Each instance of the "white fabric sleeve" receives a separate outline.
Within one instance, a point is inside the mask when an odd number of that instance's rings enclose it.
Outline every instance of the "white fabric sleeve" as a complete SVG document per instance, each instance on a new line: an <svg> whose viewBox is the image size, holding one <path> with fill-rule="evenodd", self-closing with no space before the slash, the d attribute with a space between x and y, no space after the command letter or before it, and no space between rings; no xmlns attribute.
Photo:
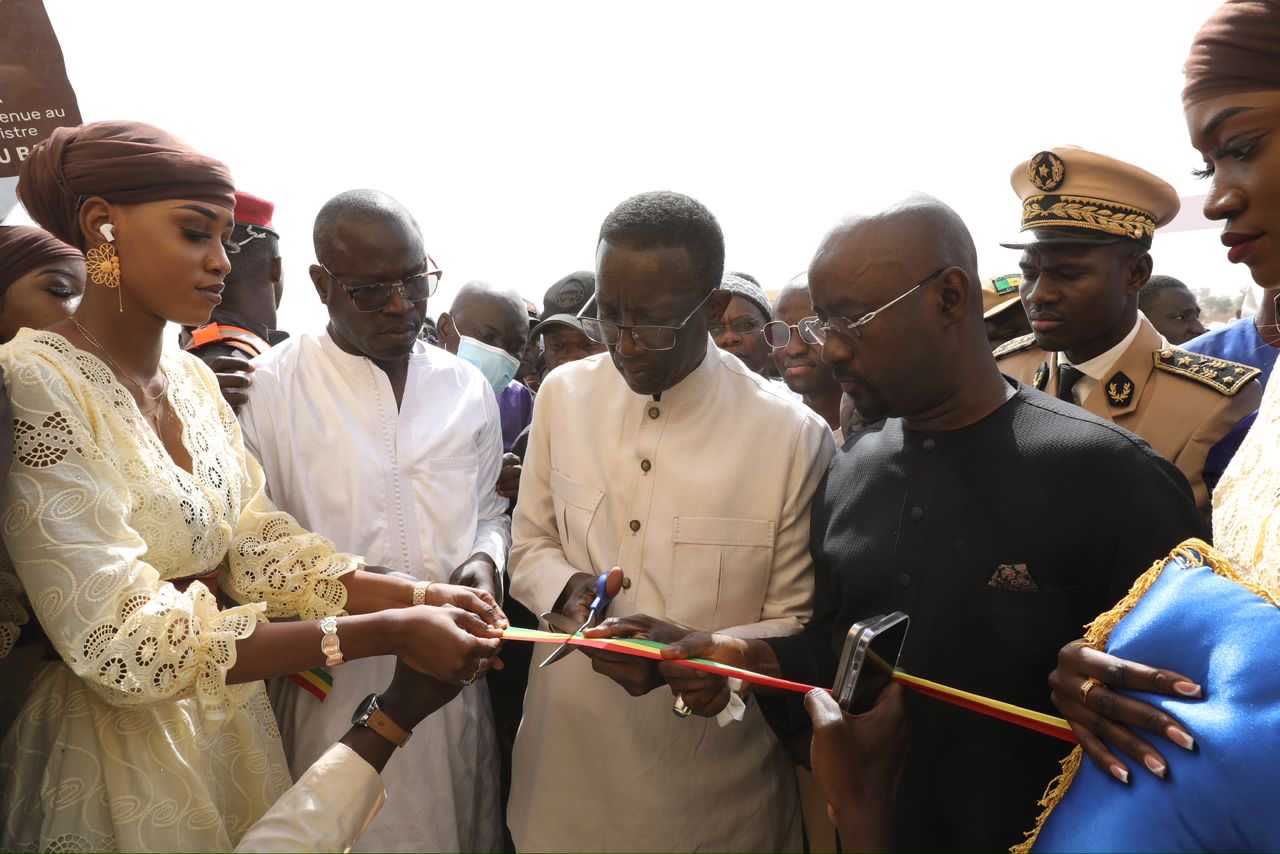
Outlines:
<svg viewBox="0 0 1280 854"><path fill-rule="evenodd" d="M336 743L317 759L295 784L246 832L236 847L236 852L308 852L349 851L384 804L386 794L379 775L370 764L344 743Z"/></svg>
<svg viewBox="0 0 1280 854"><path fill-rule="evenodd" d="M498 495L496 489L502 466L503 450L500 414L495 397L486 384L482 398L484 402L485 422L483 430L477 437L477 451L479 462L476 481L477 497L477 526L473 545L469 554L484 553L494 560L498 579L506 565L511 542L511 522L507 512L508 500Z"/></svg>
<svg viewBox="0 0 1280 854"><path fill-rule="evenodd" d="M344 612L347 591L340 578L364 565L362 557L338 552L331 540L302 528L292 516L278 509L270 499L262 466L246 448L243 430L231 408L222 397L215 375L203 363L191 358L199 380L205 384L207 395L214 400L228 441L239 462L239 513L233 524L232 540L227 555L229 571L222 580L225 591L238 602L265 602L269 618L292 617L315 619Z"/></svg>
<svg viewBox="0 0 1280 854"><path fill-rule="evenodd" d="M741 638L753 638L786 636L799 633L812 614L814 578L810 548L810 513L813 496L835 453L834 441L830 429L816 418L806 420L798 433L788 477L787 501L782 509L775 546L774 560L760 621L721 630L725 634Z"/></svg>
<svg viewBox="0 0 1280 854"><path fill-rule="evenodd" d="M253 603L221 610L212 592L198 580L181 592L144 559L150 547L148 539L133 523L133 493L129 484L100 445L93 426L96 413L86 409L60 374L45 362L32 360L20 370L6 372L16 432L15 456L7 481L5 544L15 572L46 635L68 667L107 702L116 705L136 705L195 695L207 720L223 720L252 692L252 686L227 686L226 674L235 664L236 641L249 636L265 615L264 605Z"/></svg>
<svg viewBox="0 0 1280 854"><path fill-rule="evenodd" d="M513 549L510 569L511 595L535 614L550 610L572 576L578 571L568 562L560 538L550 485L550 438L555 428L557 395L561 386L553 379L541 387L534 414L521 476L519 498L512 523Z"/></svg>

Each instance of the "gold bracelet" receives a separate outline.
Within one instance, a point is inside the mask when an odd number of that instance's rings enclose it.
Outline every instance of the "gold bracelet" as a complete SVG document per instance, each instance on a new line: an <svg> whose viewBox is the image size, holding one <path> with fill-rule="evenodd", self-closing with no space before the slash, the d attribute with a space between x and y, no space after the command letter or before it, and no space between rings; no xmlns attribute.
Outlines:
<svg viewBox="0 0 1280 854"><path fill-rule="evenodd" d="M412 605L420 605L427 604L427 596L431 586L436 582L418 582L413 586Z"/></svg>

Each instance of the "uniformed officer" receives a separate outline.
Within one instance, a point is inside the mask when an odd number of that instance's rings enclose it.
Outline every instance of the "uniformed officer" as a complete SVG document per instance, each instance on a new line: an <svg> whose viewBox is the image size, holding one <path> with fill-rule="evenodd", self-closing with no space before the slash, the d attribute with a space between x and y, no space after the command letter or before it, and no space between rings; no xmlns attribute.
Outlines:
<svg viewBox="0 0 1280 854"><path fill-rule="evenodd" d="M990 343L993 349L1014 338L1027 334L1030 330L1029 322L1022 308L1019 293L1021 278L1020 274L1008 274L984 278L982 282L982 291L984 314L984 323Z"/></svg>
<svg viewBox="0 0 1280 854"><path fill-rule="evenodd" d="M1180 203L1172 186L1138 167L1075 146L1040 152L1014 169L1011 182L1022 203L1022 239L1002 245L1022 250L1020 295L1033 331L995 349L1002 372L1072 402L1141 436L1188 477L1200 509L1208 513L1210 490L1221 472L1205 469L1209 452L1222 440L1238 443L1245 429L1240 420L1257 409L1262 395L1255 367L1186 352L1170 345L1138 310L1138 294L1152 273L1150 249L1153 232L1176 214Z"/></svg>

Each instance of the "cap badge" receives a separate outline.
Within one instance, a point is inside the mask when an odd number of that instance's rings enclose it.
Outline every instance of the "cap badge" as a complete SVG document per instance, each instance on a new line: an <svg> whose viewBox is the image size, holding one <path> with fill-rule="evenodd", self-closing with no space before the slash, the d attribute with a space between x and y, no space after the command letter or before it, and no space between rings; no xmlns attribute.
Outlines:
<svg viewBox="0 0 1280 854"><path fill-rule="evenodd" d="M563 313L571 313L586 300L588 295L586 285L578 280L570 280L563 285L554 299Z"/></svg>
<svg viewBox="0 0 1280 854"><path fill-rule="evenodd" d="M1017 293L1019 290L1022 278L1021 274L1008 274L992 279L992 285L993 289L997 295L1002 296Z"/></svg>
<svg viewBox="0 0 1280 854"><path fill-rule="evenodd" d="M1122 372L1117 372L1106 385L1106 393L1109 404L1113 407L1119 408L1128 405L1133 396L1133 382Z"/></svg>
<svg viewBox="0 0 1280 854"><path fill-rule="evenodd" d="M1044 192L1051 192L1061 186L1065 177L1065 165L1062 159L1051 151L1042 151L1032 157L1028 165L1028 178L1035 187Z"/></svg>

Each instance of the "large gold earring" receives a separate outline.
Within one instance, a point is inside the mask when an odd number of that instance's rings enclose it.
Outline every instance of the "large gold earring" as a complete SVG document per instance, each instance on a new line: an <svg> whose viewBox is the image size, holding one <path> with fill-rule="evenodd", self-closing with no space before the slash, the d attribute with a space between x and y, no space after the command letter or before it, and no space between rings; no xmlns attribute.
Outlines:
<svg viewBox="0 0 1280 854"><path fill-rule="evenodd" d="M120 290L121 277L119 259L112 241L111 225L105 225L102 229L103 236L108 240L86 253L86 271L90 280L93 284L117 290L119 311L123 313L123 302Z"/></svg>
<svg viewBox="0 0 1280 854"><path fill-rule="evenodd" d="M113 244L109 243L104 243L88 251L86 258L86 271L93 284L111 288L118 288L120 284L120 269L119 260Z"/></svg>

